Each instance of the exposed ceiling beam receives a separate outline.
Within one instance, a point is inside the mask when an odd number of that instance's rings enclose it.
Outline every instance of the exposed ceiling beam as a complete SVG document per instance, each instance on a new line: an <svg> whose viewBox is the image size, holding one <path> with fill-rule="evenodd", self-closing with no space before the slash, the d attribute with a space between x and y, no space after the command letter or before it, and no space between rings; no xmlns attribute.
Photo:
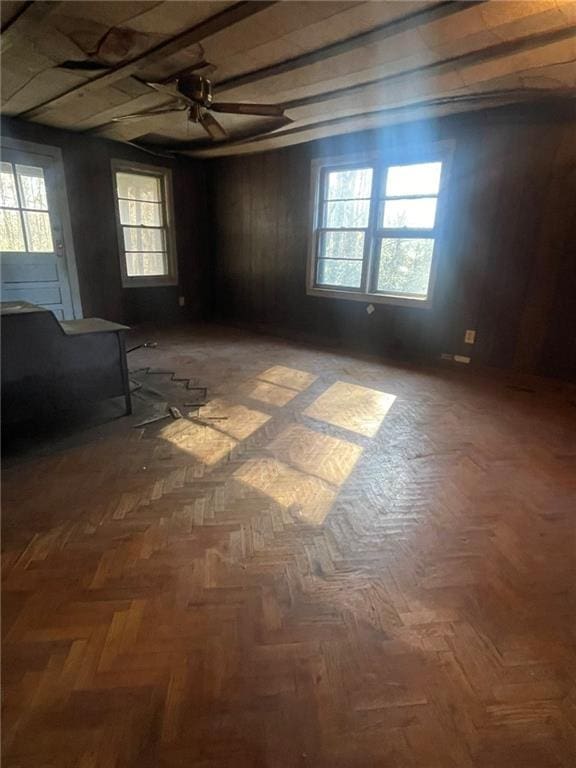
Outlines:
<svg viewBox="0 0 576 768"><path fill-rule="evenodd" d="M576 33L576 25L528 36L522 38L497 44L443 59L421 66L341 88L285 102L282 105L286 110L339 98L371 86L379 85L403 78L422 75L462 66L468 66L526 51L556 42L573 38Z"/></svg>
<svg viewBox="0 0 576 768"><path fill-rule="evenodd" d="M17 39L41 25L45 18L59 6L62 5L62 1L50 0L46 0L43 2L30 2L12 19L8 23L1 31L0 44L0 52L6 51L13 43Z"/></svg>
<svg viewBox="0 0 576 768"><path fill-rule="evenodd" d="M540 47L540 46L572 38L576 31L576 26L573 26L538 34L528 35L518 40L508 41L447 58L418 67L331 91L286 102L282 106L288 110L303 106L316 104L328 100L341 98L374 86L417 77L435 75L461 67L469 67L480 63ZM296 134L300 131L310 130L315 124L324 125L328 121L299 123L287 131L282 131L281 135ZM337 121L358 118L356 114L341 115L333 120L336 125ZM369 110L369 114L378 114L391 108L384 108L384 110ZM185 145L184 150L191 150L195 144ZM174 144L176 151L182 151L182 146ZM395 106L391 110L403 110L403 106ZM231 145L228 143L222 147Z"/></svg>
<svg viewBox="0 0 576 768"><path fill-rule="evenodd" d="M21 2L19 6L17 2L13 7L9 7L8 14L5 6L0 8L1 13L0 16L0 32L4 34L10 26L14 25L20 17L30 10L33 3L29 1L27 2Z"/></svg>
<svg viewBox="0 0 576 768"><path fill-rule="evenodd" d="M220 93L272 77L290 72L349 52L364 46L380 42L390 37L415 29L420 26L470 9L471 3L449 0L445 0L430 7L412 12L400 18L385 23L366 32L360 33L340 41L276 64L255 70L214 84L215 91ZM474 5L484 4L488 0L475 0Z"/></svg>
<svg viewBox="0 0 576 768"><path fill-rule="evenodd" d="M182 152L191 157L215 158L238 154L254 153L283 148L291 145L342 134L370 130L391 124L388 119L393 117L392 125L397 122L411 122L438 116L433 110L445 107L455 107L454 111L466 112L472 109L476 109L518 104L548 104L557 107L567 114L566 107L570 110L570 120L576 113L576 88L561 88L553 91L535 88L536 89L506 89L467 94L457 94L438 97L386 108L367 113L363 112L296 127L274 134L261 135L248 140L221 144L217 146L200 148L193 144L173 146L171 151ZM280 140L272 145L275 139Z"/></svg>
<svg viewBox="0 0 576 768"><path fill-rule="evenodd" d="M45 112L57 108L61 108L80 96L94 92L132 75L146 66L172 55L252 16L275 4L276 0L248 0L226 9L184 32L153 48L142 55L88 82L75 87L64 93L20 114L25 119L35 119Z"/></svg>
<svg viewBox="0 0 576 768"><path fill-rule="evenodd" d="M370 30L291 59L214 85L215 90L219 93L229 89L312 64L330 57L334 57L366 45L381 41L393 36L468 9L469 5L453 0L443 0L427 8L412 12L400 18L383 24ZM101 132L102 128L106 129L109 122L108 115L112 118L129 108L133 100L129 100L121 105L116 105L106 111L106 115L98 124L87 129L93 133ZM167 80L172 80L192 69L188 67L172 74ZM489 0L473 0L478 6L485 3ZM138 97L133 101L139 101L142 97ZM191 68L196 70L197 64ZM29 113L23 116L28 117ZM135 107L133 111L138 111Z"/></svg>
<svg viewBox="0 0 576 768"><path fill-rule="evenodd" d="M517 88L513 89L499 89L441 96L366 112L352 114L298 126L281 132L283 136L297 133L314 128L340 124L348 120L356 119L362 116L373 116L400 114L418 108L457 103L470 103L502 100L512 102L527 101L556 100L564 98L572 99L576 98L576 88L560 88L552 90L548 88ZM266 138L262 136L251 139L252 144Z"/></svg>
<svg viewBox="0 0 576 768"><path fill-rule="evenodd" d="M467 66L529 50L551 43L572 38L576 32L576 25L562 29L529 36L517 40L509 41L434 62L426 65L332 91L283 103L285 110L342 97L370 87L406 78L412 78ZM314 121L295 126L277 135L293 135L310 130L317 126L337 125L345 121L356 119L360 116L354 113L342 116L326 121ZM432 105L433 99L429 102L415 103L373 110L365 114L371 115L394 114L418 107ZM574 96L575 90L559 89L552 89L551 96L557 98L559 94ZM447 97L443 100L457 98L460 102L472 101L476 96L472 94ZM184 145L173 145L177 151L189 151L194 149L195 145L192 143ZM520 89L506 92L510 100L515 93L519 101L525 97ZM543 92L541 89L525 89L531 98ZM249 141L253 143L260 141L257 137ZM486 98L481 91L479 99ZM262 135L263 140L271 137ZM493 99L497 92L492 92ZM223 149L231 145L227 143ZM241 140L239 144L246 143Z"/></svg>

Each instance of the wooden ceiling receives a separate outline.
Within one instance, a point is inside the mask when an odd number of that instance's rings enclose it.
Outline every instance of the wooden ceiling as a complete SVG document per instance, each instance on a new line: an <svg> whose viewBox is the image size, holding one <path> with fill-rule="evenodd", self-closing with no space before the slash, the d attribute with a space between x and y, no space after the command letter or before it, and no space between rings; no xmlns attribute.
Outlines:
<svg viewBox="0 0 576 768"><path fill-rule="evenodd" d="M466 2L438 2L407 0L400 2L290 2L157 2L153 1L15 2L2 2L2 113L62 128L208 157L259 151L376 126L547 96L571 98L576 94L576 2L572 0L481 0ZM184 112L115 123L111 119L127 114L172 106L171 98L150 89L145 81L163 82L204 62L214 87L215 100L282 104L291 123L280 128L269 118L218 114L230 137L225 142L209 142L201 127L189 121Z"/></svg>

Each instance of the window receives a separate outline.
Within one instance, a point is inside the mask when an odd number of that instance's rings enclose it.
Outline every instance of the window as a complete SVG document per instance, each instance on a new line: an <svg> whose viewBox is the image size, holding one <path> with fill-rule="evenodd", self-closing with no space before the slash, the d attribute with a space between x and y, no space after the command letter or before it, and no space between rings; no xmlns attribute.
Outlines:
<svg viewBox="0 0 576 768"><path fill-rule="evenodd" d="M438 154L409 162L394 161L373 157L366 162L351 163L321 160L313 164L314 208L312 213L313 231L308 272L308 292L315 295L337 296L359 300L429 306L433 281L436 242L439 229L439 202L445 174L445 157Z"/></svg>
<svg viewBox="0 0 576 768"><path fill-rule="evenodd" d="M176 258L172 225L173 217L171 209L171 173L169 169L130 164L124 164L114 161L113 168L120 254L123 286L146 286L176 284Z"/></svg>
<svg viewBox="0 0 576 768"><path fill-rule="evenodd" d="M43 168L39 167L2 162L0 166L0 252L27 252L52 253L54 249Z"/></svg>

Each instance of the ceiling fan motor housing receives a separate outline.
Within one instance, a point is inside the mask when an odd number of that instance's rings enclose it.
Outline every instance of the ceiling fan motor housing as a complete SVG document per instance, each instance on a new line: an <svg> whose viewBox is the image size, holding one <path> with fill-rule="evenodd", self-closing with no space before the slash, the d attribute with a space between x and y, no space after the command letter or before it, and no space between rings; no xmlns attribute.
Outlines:
<svg viewBox="0 0 576 768"><path fill-rule="evenodd" d="M208 79L198 75L191 75L177 80L177 88L183 95L192 100L205 107L209 107L213 102L212 85Z"/></svg>

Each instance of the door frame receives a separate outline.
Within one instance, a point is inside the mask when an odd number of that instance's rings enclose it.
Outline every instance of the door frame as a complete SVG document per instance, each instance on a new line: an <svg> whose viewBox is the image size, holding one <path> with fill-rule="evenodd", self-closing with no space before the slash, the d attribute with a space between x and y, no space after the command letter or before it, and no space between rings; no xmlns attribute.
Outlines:
<svg viewBox="0 0 576 768"><path fill-rule="evenodd" d="M71 296L74 318L79 319L83 317L78 275L70 215L64 167L61 148L22 140L9 137L0 136L0 149L8 149L45 156L51 159L54 165L56 188L52 190L52 194L58 206L58 214L60 218L64 243L64 257L66 261L66 265Z"/></svg>

